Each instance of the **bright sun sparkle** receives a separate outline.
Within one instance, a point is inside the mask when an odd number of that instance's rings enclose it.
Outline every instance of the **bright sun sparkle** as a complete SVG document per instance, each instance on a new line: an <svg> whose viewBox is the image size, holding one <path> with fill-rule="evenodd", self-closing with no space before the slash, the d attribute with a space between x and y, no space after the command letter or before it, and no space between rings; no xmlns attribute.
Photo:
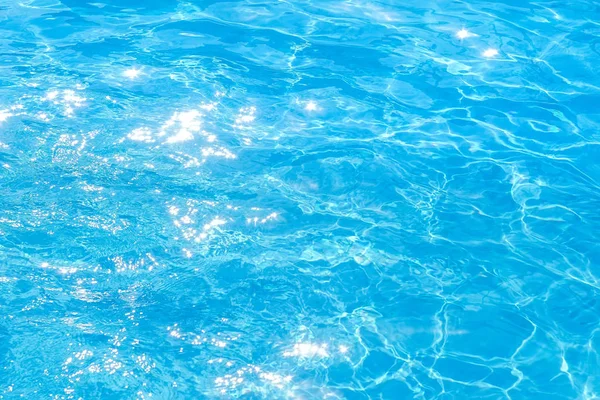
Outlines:
<svg viewBox="0 0 600 400"><path fill-rule="evenodd" d="M464 39L472 35L471 34L467 29L463 28L455 34L460 39Z"/></svg>
<svg viewBox="0 0 600 400"><path fill-rule="evenodd" d="M498 50L497 50L493 48L489 48L483 52L483 56L487 58L496 57L494 56L498 55Z"/></svg>
<svg viewBox="0 0 600 400"><path fill-rule="evenodd" d="M140 75L141 71L135 68L130 68L123 72L123 76L124 76L130 79L134 79L138 77Z"/></svg>
<svg viewBox="0 0 600 400"><path fill-rule="evenodd" d="M328 357L327 344L303 343L298 343L294 345L292 350L284 352L283 355L285 357L294 357L292 356L303 358L319 356L322 357Z"/></svg>
<svg viewBox="0 0 600 400"><path fill-rule="evenodd" d="M305 107L305 110L309 111L313 111L317 110L317 103L311 100L311 101L308 102Z"/></svg>

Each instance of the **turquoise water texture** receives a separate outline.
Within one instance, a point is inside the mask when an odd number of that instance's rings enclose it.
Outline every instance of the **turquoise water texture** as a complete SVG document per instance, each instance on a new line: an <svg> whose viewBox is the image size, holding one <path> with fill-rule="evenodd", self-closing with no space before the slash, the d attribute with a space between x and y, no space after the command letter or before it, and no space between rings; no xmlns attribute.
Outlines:
<svg viewBox="0 0 600 400"><path fill-rule="evenodd" d="M540 1L260 0L227 1L139 0L0 0L0 399L599 399L600 393L600 2L591 0Z"/></svg>

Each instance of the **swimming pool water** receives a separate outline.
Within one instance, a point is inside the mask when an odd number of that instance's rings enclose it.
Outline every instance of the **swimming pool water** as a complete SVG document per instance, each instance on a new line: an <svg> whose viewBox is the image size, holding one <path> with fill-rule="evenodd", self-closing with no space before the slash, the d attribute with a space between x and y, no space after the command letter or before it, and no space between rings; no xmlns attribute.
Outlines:
<svg viewBox="0 0 600 400"><path fill-rule="evenodd" d="M600 399L600 2L589 0L546 1L252 0L236 1L126 0L0 0L0 399Z"/></svg>

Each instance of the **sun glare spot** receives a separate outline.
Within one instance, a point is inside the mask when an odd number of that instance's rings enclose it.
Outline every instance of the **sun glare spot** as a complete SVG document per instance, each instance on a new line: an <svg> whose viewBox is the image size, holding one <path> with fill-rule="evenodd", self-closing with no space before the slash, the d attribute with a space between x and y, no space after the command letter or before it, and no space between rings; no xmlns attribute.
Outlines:
<svg viewBox="0 0 600 400"><path fill-rule="evenodd" d="M497 50L493 48L489 48L482 53L483 56L487 58L492 58L498 55L498 50Z"/></svg>
<svg viewBox="0 0 600 400"><path fill-rule="evenodd" d="M134 79L138 77L141 73L142 72L138 69L134 68L129 68L131 69L128 69L123 72L123 76L129 79Z"/></svg>

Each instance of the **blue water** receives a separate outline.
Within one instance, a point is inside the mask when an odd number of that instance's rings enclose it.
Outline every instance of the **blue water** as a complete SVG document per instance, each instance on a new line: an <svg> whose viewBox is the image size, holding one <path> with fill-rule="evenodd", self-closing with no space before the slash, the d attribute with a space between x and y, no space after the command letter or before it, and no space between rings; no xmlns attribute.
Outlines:
<svg viewBox="0 0 600 400"><path fill-rule="evenodd" d="M600 2L590 0L542 1L358 0L264 1L94 0L0 0L0 399L600 399Z"/></svg>

